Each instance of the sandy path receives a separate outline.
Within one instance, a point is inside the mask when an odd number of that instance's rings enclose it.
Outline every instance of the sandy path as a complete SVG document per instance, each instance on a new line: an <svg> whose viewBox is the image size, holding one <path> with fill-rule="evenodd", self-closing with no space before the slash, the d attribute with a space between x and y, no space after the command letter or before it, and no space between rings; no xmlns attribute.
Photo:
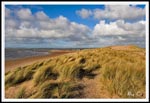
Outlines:
<svg viewBox="0 0 150 103"><path fill-rule="evenodd" d="M65 51L59 52L61 51L55 52L57 51L51 53L51 54L40 56L36 56L23 58L19 59L11 60L6 60L5 63L5 72L6 72L13 69L18 67L21 66L29 65L39 61L41 61L49 59L51 57L53 57L61 55L68 53L72 53L74 51Z"/></svg>
<svg viewBox="0 0 150 103"><path fill-rule="evenodd" d="M82 98L97 99L101 99L106 98L104 99L109 98L107 99L112 98L118 98L120 97L113 95L115 96L111 96L109 92L105 89L104 90L104 86L102 84L104 83L101 83L100 78L101 78L101 74L100 71L96 71L95 73L97 74L93 79L83 78L83 79L80 83L84 84L85 88L83 90L83 95L80 97Z"/></svg>

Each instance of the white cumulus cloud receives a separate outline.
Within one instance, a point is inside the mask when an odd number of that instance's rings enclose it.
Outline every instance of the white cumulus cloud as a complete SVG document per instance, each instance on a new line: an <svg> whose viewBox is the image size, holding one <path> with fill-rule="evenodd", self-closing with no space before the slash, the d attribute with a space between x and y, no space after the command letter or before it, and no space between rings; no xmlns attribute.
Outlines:
<svg viewBox="0 0 150 103"><path fill-rule="evenodd" d="M134 5L106 5L104 9L97 8L93 10L85 9L84 8L80 10L76 11L76 14L85 19L85 18L89 18L87 17L92 16L96 19L100 20L104 19L102 20L106 19L115 20L121 19L126 20L140 20L144 18L146 12L145 8L141 8L137 7Z"/></svg>
<svg viewBox="0 0 150 103"><path fill-rule="evenodd" d="M40 11L35 14L35 15L38 21L39 20L48 20L50 18L42 11Z"/></svg>
<svg viewBox="0 0 150 103"><path fill-rule="evenodd" d="M123 20L118 20L113 22L107 23L106 24L105 20L100 21L98 24L96 24L93 31L93 35L97 36L98 35L131 35L135 36L144 35L145 33L145 25L144 21L134 22L136 23L130 23L126 22Z"/></svg>
<svg viewBox="0 0 150 103"><path fill-rule="evenodd" d="M10 17L11 11L10 9L6 8L5 9L5 16L6 18Z"/></svg>
<svg viewBox="0 0 150 103"><path fill-rule="evenodd" d="M107 5L104 10L100 9L95 9L93 15L94 13L94 18L99 19L124 19L128 20L139 19L143 18L145 15L145 7L144 9L136 7L137 6L122 5Z"/></svg>
<svg viewBox="0 0 150 103"><path fill-rule="evenodd" d="M33 18L32 13L30 9L26 9L24 8L22 9L21 9L16 12L15 12L17 17L22 20L33 20Z"/></svg>
<svg viewBox="0 0 150 103"><path fill-rule="evenodd" d="M76 47L94 47L105 46L115 44L124 44L129 43L134 44L142 43L142 45L144 45L145 35L145 22L142 18L145 14L145 9L138 8L135 6L131 7L127 5L125 6L106 6L105 10L99 9L95 9L94 11L90 10L83 9L76 11L77 14L83 18L88 18L88 17L93 15L96 19L100 19L99 23L95 24L95 25L92 30L86 25L71 21L67 18L62 15L59 16L55 18L51 18L43 11L38 11L33 14L30 9L26 8L22 8L14 10L9 9L5 7L5 29L6 45L15 44L13 45L30 44L28 45L34 44L38 47L40 43L43 43L44 47L46 44L48 48L49 44L55 47L56 43L58 47L62 46L66 46L71 47L74 45ZM133 21L131 22L124 20L126 19L137 19L137 21ZM106 21L105 19L107 19L107 23ZM117 19L115 20L112 19Z"/></svg>
<svg viewBox="0 0 150 103"><path fill-rule="evenodd" d="M80 10L75 11L77 12L75 13L84 19L87 18L92 15L92 11L90 10L84 9L84 8Z"/></svg>
<svg viewBox="0 0 150 103"><path fill-rule="evenodd" d="M87 35L90 31L89 27L85 25L74 22L69 21L66 17L60 15L59 17L52 19L47 16L43 11L35 12L37 13L33 14L32 13L30 9L25 9L23 8L17 11L14 11L14 15L19 18L16 21L16 19L12 17L8 19L6 19L6 26L5 24L6 30L6 34L7 38L6 39L10 37L17 38L48 38L53 39L51 38L60 39L66 38L70 40L85 39L89 35ZM6 16L8 16L7 13Z"/></svg>

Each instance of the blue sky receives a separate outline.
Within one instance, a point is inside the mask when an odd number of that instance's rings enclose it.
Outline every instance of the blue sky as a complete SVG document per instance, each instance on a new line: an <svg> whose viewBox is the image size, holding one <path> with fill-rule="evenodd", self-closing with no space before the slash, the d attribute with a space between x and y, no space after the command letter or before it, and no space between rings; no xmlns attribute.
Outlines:
<svg viewBox="0 0 150 103"><path fill-rule="evenodd" d="M43 11L51 18L55 18L61 15L65 16L66 17L71 21L73 21L87 25L91 27L92 29L93 27L97 22L98 21L91 18L91 17L87 19L84 19L80 18L77 14L76 16L76 12L75 14L76 10L79 10L83 8L88 9L93 9L97 8L104 9L105 6L103 5L25 5L17 6L7 5L6 7L11 9L14 10L12 9L16 10L16 8L20 9L21 8L30 8L30 9L32 12L34 14L39 11Z"/></svg>
<svg viewBox="0 0 150 103"><path fill-rule="evenodd" d="M34 47L38 48L45 47L54 47L58 48L65 47L63 48L78 47L76 48L85 47L100 47L105 46L123 44L121 45L126 45L131 43L143 47L145 46L145 5L135 5L133 6L125 5L126 6L118 5L64 5L5 5L5 20L6 24L5 27L6 35L5 33L6 43L6 47Z"/></svg>

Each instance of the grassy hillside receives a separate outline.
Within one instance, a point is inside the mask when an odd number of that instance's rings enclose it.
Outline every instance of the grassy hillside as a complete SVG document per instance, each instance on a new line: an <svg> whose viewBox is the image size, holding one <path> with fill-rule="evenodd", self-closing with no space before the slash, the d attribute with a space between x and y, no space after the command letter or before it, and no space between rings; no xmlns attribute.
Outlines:
<svg viewBox="0 0 150 103"><path fill-rule="evenodd" d="M87 84L88 80L94 81L95 79L97 84L102 85L98 87L99 90L94 89L96 85L90 84L93 88L97 95L101 95L101 91L106 91L102 94L106 93L105 97L110 98L145 98L145 87L146 83L145 78L145 49L140 48L135 46L113 46L109 47L94 49L87 49L68 54L63 55L56 57L50 58L49 60L35 63L24 67L19 67L10 72L5 73L5 90L6 98L87 98L84 96L86 93L85 89L89 87L85 84ZM95 97L91 95L91 98L95 98ZM97 98L104 98L102 96Z"/></svg>

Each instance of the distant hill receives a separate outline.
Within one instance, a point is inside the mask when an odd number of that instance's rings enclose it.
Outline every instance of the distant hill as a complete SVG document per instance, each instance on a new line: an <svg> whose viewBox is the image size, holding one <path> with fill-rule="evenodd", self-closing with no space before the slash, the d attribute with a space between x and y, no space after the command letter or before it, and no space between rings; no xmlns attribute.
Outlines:
<svg viewBox="0 0 150 103"><path fill-rule="evenodd" d="M88 49L82 50L72 53L63 55L56 57L51 58L48 60L35 63L34 64L16 68L12 71L5 73L5 91L6 98L145 98L145 87L146 83L145 78L145 69L146 71L145 62L145 49L132 45L126 46L113 46L94 49Z"/></svg>

